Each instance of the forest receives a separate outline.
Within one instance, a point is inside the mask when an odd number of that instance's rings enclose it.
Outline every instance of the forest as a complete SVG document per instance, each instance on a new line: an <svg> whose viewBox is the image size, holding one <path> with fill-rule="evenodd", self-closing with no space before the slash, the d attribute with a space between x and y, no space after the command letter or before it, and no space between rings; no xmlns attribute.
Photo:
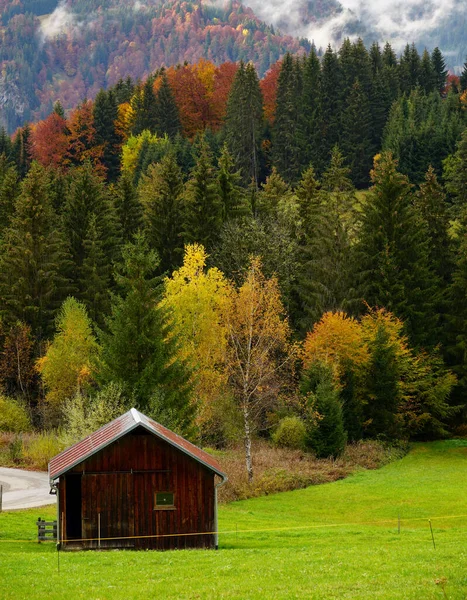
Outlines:
<svg viewBox="0 0 467 600"><path fill-rule="evenodd" d="M467 338L467 66L460 78L449 76L440 50L420 55L412 44L398 57L388 43L384 48L346 40L337 53L329 47L321 59L313 48L305 55L287 54L260 79L253 62L214 64L207 60L156 71L144 81L122 80L66 113L58 102L46 119L0 136L0 384L0 431L22 432L34 428L52 437L61 428L72 442L132 406L199 443L218 448L243 439L249 479L253 477L251 442L257 435L279 446L307 449L319 457L340 456L346 443L367 438L385 440L433 439L466 434Z"/></svg>

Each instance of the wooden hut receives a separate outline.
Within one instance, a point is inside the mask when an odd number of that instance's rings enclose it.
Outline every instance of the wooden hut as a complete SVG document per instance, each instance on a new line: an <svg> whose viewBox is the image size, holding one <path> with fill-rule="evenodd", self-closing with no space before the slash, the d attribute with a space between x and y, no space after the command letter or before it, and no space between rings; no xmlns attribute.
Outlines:
<svg viewBox="0 0 467 600"><path fill-rule="evenodd" d="M116 548L155 549L210 548L217 547L217 488L228 479L212 456L133 408L129 411L52 459L49 465L51 492L57 494L58 539L62 548Z"/></svg>

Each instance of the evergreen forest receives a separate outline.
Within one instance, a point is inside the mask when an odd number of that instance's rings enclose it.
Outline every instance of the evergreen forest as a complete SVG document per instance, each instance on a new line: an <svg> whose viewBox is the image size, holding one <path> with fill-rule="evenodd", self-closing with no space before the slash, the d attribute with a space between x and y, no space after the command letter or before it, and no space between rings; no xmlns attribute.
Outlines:
<svg viewBox="0 0 467 600"><path fill-rule="evenodd" d="M126 79L66 112L58 101L45 119L19 128L13 136L0 133L0 431L64 429L74 440L133 406L198 443L218 447L244 439L248 476L252 478L251 440L258 435L279 445L306 448L323 457L341 455L347 441L374 438L385 441L442 438L467 432L467 66L460 78L449 76L440 49L420 55L412 44L398 57L391 47L346 40L338 52L329 47L320 58L313 47L306 55L287 54L261 78L252 62L214 64L207 60L156 70L145 81Z"/></svg>

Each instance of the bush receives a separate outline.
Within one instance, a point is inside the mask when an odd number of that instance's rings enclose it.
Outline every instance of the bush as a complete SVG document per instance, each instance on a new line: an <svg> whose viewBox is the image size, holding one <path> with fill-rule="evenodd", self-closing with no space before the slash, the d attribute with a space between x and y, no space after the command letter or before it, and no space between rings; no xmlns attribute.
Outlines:
<svg viewBox="0 0 467 600"><path fill-rule="evenodd" d="M305 445L305 441L307 433L305 424L300 418L293 416L289 417L286 417L282 419L272 437L275 445L279 447L295 449L304 449Z"/></svg>
<svg viewBox="0 0 467 600"><path fill-rule="evenodd" d="M51 431L53 432L42 433L32 438L24 448L23 451L26 462L32 467L39 470L47 470L50 459L61 452L64 448L64 444L57 432Z"/></svg>
<svg viewBox="0 0 467 600"><path fill-rule="evenodd" d="M17 435L10 442L8 446L8 457L14 464L18 464L22 461L23 457L23 442L22 437Z"/></svg>
<svg viewBox="0 0 467 600"><path fill-rule="evenodd" d="M66 431L62 436L62 440L66 446L70 445L86 437L104 425L123 414L128 409L124 400L122 387L118 384L110 383L103 388L92 398L78 393L74 398L66 402L64 409L64 418L66 427Z"/></svg>
<svg viewBox="0 0 467 600"><path fill-rule="evenodd" d="M30 430L31 426L28 414L25 408L17 401L11 398L1 395L0 396L0 431L3 431L17 433Z"/></svg>

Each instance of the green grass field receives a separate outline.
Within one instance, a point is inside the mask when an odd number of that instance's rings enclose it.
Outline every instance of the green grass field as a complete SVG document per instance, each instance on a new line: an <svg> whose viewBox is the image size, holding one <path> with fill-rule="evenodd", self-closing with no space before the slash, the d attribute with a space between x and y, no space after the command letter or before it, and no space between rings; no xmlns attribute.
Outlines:
<svg viewBox="0 0 467 600"><path fill-rule="evenodd" d="M0 599L46 599L191 598L248 598L377 599L467 599L467 441L448 441L416 445L404 459L376 471L364 471L339 482L222 506L220 513L220 551L139 552L119 551L60 553L60 575L57 571L57 553L53 544L13 541L34 538L36 517L53 517L53 509L0 514ZM432 521L436 546L434 550L428 520ZM398 535L398 514L401 518L401 531Z"/></svg>

